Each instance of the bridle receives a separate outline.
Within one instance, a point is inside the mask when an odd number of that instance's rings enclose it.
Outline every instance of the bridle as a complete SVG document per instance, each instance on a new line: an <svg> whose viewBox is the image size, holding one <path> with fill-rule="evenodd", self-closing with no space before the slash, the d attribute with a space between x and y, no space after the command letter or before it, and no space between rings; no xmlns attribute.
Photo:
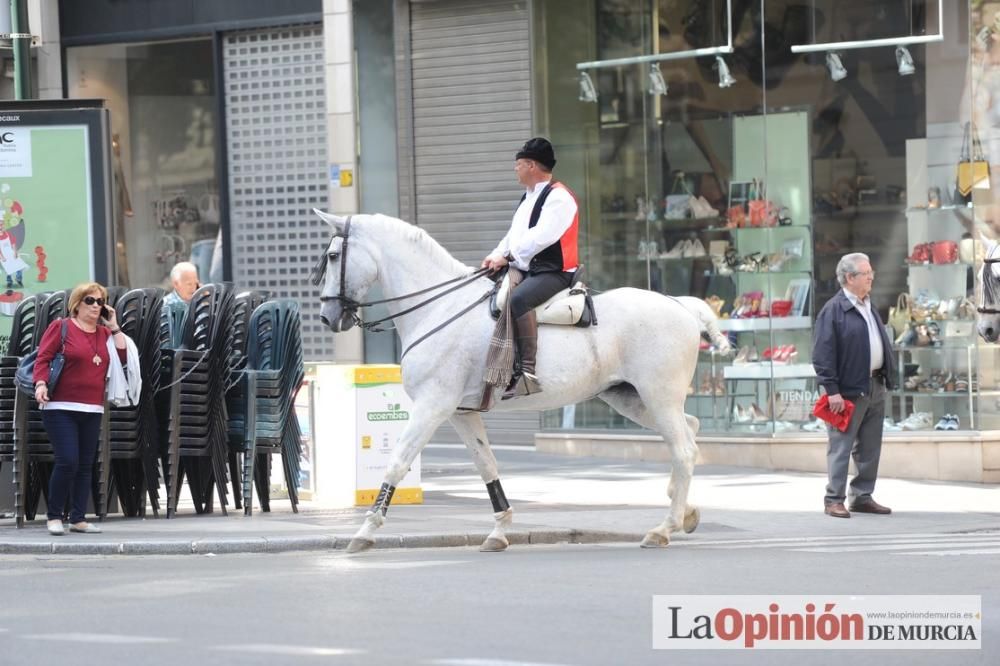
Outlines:
<svg viewBox="0 0 1000 666"><path fill-rule="evenodd" d="M414 311L442 297L475 281L489 272L490 268L481 268L468 275L459 276L427 288L392 298L366 302L360 302L349 297L346 292L346 271L349 236L352 216L348 216L342 232L333 234L327 247L338 237L342 238L340 257L340 276L339 293L334 296L320 295L320 302L337 301L344 312L350 315L355 325L374 332L382 332L390 329L379 328L378 325ZM398 313L370 322L362 322L358 314L359 309L377 305L404 300L431 292L453 283L457 284ZM455 315L414 342L403 352L403 357L412 348L434 333L440 330L489 298L494 289L492 286L485 294ZM325 250L311 272L310 280L317 287L323 282L329 262L330 254Z"/></svg>
<svg viewBox="0 0 1000 666"><path fill-rule="evenodd" d="M983 260L984 268L983 268L980 305L976 308L978 313L1000 315L1000 283L1000 279L995 276L991 267L992 264L1000 263L1000 257L989 256ZM999 246L995 246L990 252L991 256L995 251Z"/></svg>

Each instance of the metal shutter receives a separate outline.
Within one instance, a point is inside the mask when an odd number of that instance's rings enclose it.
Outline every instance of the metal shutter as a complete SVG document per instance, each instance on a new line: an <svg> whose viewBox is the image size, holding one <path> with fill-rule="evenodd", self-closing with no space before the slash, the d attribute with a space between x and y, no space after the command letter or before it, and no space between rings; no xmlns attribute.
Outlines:
<svg viewBox="0 0 1000 666"><path fill-rule="evenodd" d="M415 196L406 202L412 219L461 261L476 266L505 234L522 191L513 174L513 154L532 133L531 108L530 32L528 6L524 0L435 0L410 3L410 32L408 41L410 70L409 92L412 105L412 145L401 147L401 155L412 154L413 173L408 174ZM498 444L531 444L540 424L537 412L485 415L491 441ZM457 434L447 425L435 435L434 441L457 441Z"/></svg>
<svg viewBox="0 0 1000 666"><path fill-rule="evenodd" d="M328 200L324 49L322 25L304 25L271 29L226 33L223 50L226 131L230 204L230 233L234 282L240 287L266 290L276 297L297 299L301 307L303 352L307 360L330 360L333 355L334 336L319 321L320 304L315 287L308 280L310 270L329 238L328 227L316 217L311 208L326 209Z"/></svg>

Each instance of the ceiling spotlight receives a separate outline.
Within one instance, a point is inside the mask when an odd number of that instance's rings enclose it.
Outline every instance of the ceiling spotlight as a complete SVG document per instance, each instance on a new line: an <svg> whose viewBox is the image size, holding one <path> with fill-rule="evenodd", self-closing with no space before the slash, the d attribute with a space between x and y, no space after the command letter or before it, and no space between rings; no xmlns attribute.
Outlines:
<svg viewBox="0 0 1000 666"><path fill-rule="evenodd" d="M649 93L652 95L666 95L668 90L668 86L664 79L658 63L653 63L650 68L649 75Z"/></svg>
<svg viewBox="0 0 1000 666"><path fill-rule="evenodd" d="M842 62L840 55L834 52L828 52L826 55L826 63L830 71L831 79L835 82L842 80L847 76L847 71Z"/></svg>
<svg viewBox="0 0 1000 666"><path fill-rule="evenodd" d="M717 67L719 74L719 88L727 88L736 83L736 79L731 74L727 65L721 56L716 56L717 63Z"/></svg>
<svg viewBox="0 0 1000 666"><path fill-rule="evenodd" d="M895 52L898 68L899 75L904 76L915 74L916 69L911 54L905 46L897 46Z"/></svg>
<svg viewBox="0 0 1000 666"><path fill-rule="evenodd" d="M579 84L580 88L579 96L579 100L585 102L596 102L598 98L596 89L592 80L588 73L582 70L581 72Z"/></svg>

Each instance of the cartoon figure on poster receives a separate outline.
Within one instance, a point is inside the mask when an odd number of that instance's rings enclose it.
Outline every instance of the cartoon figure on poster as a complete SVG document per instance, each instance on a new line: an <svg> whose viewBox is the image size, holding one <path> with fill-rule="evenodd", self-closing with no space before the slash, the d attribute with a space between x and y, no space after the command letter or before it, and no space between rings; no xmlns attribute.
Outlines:
<svg viewBox="0 0 1000 666"><path fill-rule="evenodd" d="M0 262L6 275L6 286L8 290L16 288L23 289L23 272L29 265L18 255L18 251L23 244L24 240L25 226L23 222L23 207L20 202L9 198L3 199L2 225L0 225Z"/></svg>

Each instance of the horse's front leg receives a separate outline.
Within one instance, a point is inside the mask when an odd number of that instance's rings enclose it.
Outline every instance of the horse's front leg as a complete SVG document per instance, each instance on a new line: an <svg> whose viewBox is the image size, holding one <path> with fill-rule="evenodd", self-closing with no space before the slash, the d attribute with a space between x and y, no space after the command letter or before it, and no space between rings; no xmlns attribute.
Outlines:
<svg viewBox="0 0 1000 666"><path fill-rule="evenodd" d="M475 412L456 413L449 419L470 452L476 467L486 485L493 507L495 524L493 529L479 549L484 552L496 552L505 550L510 545L505 533L512 523L512 510L506 498L498 476L498 467L496 459L489 444L484 424L481 415Z"/></svg>
<svg viewBox="0 0 1000 666"><path fill-rule="evenodd" d="M375 543L374 534L383 524L396 487L406 474L414 460L427 443L439 425L447 418L448 414L439 408L430 408L422 404L415 404L409 421L405 427L394 449L379 493L374 503L367 513L364 523L352 538L347 548L347 553L356 553L371 548Z"/></svg>

